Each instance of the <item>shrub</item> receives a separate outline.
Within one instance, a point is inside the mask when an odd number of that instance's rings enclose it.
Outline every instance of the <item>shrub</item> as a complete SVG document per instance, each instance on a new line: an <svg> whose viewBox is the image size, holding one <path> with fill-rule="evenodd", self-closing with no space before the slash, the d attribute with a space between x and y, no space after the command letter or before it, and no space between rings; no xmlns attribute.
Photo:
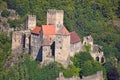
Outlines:
<svg viewBox="0 0 120 80"><path fill-rule="evenodd" d="M2 17L6 17L7 18L9 16L10 12L9 11L5 9L5 10L2 11L1 15Z"/></svg>

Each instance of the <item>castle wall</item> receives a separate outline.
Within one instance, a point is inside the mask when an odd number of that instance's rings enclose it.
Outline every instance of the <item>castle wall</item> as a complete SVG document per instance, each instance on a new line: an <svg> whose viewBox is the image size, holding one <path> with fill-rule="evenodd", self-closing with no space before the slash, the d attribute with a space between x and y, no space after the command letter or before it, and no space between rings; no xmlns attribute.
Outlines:
<svg viewBox="0 0 120 80"><path fill-rule="evenodd" d="M82 43L81 42L77 42L79 43L70 44L70 56L74 56L77 52L81 51L82 45Z"/></svg>
<svg viewBox="0 0 120 80"><path fill-rule="evenodd" d="M26 29L31 30L33 30L36 26L36 15L29 15L27 16L26 25Z"/></svg>
<svg viewBox="0 0 120 80"><path fill-rule="evenodd" d="M39 50L41 46L41 40L40 35L35 34L31 34L31 57L35 60L36 59L39 52Z"/></svg>
<svg viewBox="0 0 120 80"><path fill-rule="evenodd" d="M93 38L90 36L92 35L88 36L87 36L83 38L83 45L90 45L92 49L93 43Z"/></svg>
<svg viewBox="0 0 120 80"><path fill-rule="evenodd" d="M12 33L12 53L21 53L23 49L23 41L22 43L23 37L23 33L19 31L16 31Z"/></svg>
<svg viewBox="0 0 120 80"><path fill-rule="evenodd" d="M63 73L59 73L59 77L55 80L104 80L103 76L103 72L101 71L96 72L98 73L88 76L82 78L84 79L80 79L79 77L65 78L63 75Z"/></svg>
<svg viewBox="0 0 120 80"><path fill-rule="evenodd" d="M55 61L54 60L54 56L52 56L52 53L49 45L45 45L47 46L42 46L42 63L47 64L47 63Z"/></svg>
<svg viewBox="0 0 120 80"><path fill-rule="evenodd" d="M59 62L59 63L63 64L64 68L65 67L67 66L69 61L68 62L69 58L68 60L70 52L70 36L56 35L55 46L55 61Z"/></svg>
<svg viewBox="0 0 120 80"><path fill-rule="evenodd" d="M31 35L31 34L29 30L25 30L27 31L23 31L24 35L24 39L25 37L24 41L25 39L24 45L23 49L24 47L24 52L27 53L31 52L30 51L30 46L31 42L30 44L31 37L30 39Z"/></svg>

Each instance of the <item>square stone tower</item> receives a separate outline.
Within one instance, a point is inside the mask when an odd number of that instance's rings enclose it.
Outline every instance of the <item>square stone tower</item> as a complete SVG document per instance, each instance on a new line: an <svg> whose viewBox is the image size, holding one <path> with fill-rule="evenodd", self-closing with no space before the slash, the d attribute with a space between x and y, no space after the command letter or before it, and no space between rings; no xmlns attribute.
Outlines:
<svg viewBox="0 0 120 80"><path fill-rule="evenodd" d="M26 25L26 29L29 30L33 30L36 26L36 15L29 15L27 16Z"/></svg>
<svg viewBox="0 0 120 80"><path fill-rule="evenodd" d="M17 31L16 31L12 33L12 53L21 53L23 49L23 32Z"/></svg>
<svg viewBox="0 0 120 80"><path fill-rule="evenodd" d="M49 9L47 12L47 25L48 25L50 24L55 25L56 29L56 33L63 25L64 15L64 11L62 10Z"/></svg>

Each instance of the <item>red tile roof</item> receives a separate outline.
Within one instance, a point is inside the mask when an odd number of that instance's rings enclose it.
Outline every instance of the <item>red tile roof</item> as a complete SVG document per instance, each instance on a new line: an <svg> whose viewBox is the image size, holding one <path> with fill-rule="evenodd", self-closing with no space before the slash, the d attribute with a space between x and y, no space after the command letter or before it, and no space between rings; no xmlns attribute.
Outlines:
<svg viewBox="0 0 120 80"><path fill-rule="evenodd" d="M37 26L30 32L36 34L40 34L41 27Z"/></svg>
<svg viewBox="0 0 120 80"><path fill-rule="evenodd" d="M70 33L70 43L73 44L81 41L80 40L80 39L78 35L75 31L71 32Z"/></svg>
<svg viewBox="0 0 120 80"><path fill-rule="evenodd" d="M48 34L44 40L43 38L42 46L49 46L50 44L50 38Z"/></svg>
<svg viewBox="0 0 120 80"><path fill-rule="evenodd" d="M69 31L63 26L63 28L62 26L60 30L58 30L57 34L66 35L70 35Z"/></svg>
<svg viewBox="0 0 120 80"><path fill-rule="evenodd" d="M48 35L55 35L56 34L55 31L55 26L53 25L42 25L43 34Z"/></svg>

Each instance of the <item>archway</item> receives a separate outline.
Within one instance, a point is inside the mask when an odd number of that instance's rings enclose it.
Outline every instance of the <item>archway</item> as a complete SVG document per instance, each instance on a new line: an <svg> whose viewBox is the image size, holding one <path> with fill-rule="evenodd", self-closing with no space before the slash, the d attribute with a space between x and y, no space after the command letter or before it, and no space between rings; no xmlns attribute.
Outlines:
<svg viewBox="0 0 120 80"><path fill-rule="evenodd" d="M99 57L96 57L96 61L99 61Z"/></svg>

